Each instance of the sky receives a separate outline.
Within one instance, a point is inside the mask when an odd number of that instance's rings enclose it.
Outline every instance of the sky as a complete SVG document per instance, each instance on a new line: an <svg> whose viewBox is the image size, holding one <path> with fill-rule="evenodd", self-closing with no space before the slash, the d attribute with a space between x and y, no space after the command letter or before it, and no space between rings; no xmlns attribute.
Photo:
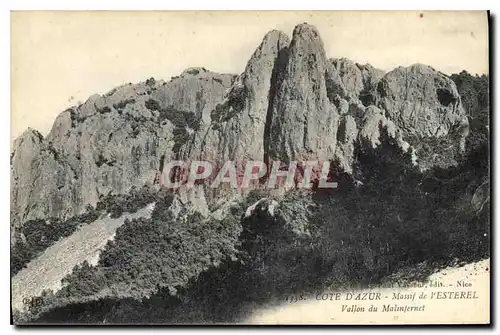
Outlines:
<svg viewBox="0 0 500 335"><path fill-rule="evenodd" d="M327 56L334 58L345 57L360 63L369 63L378 68L388 71L396 67L422 62L448 74L459 72L464 69L473 74L488 74L488 30L487 15L485 11L467 12L353 12L331 11L299 12L286 11L274 12L184 12L152 11L129 12L123 11L77 12L55 11L11 12L11 142L29 127L36 129L44 135L48 133L57 115L67 108L84 101L95 93L103 94L115 87L130 82L135 83L151 77L168 80L188 67L201 66L213 71L238 74L244 70L247 61L266 33L273 29L279 29L291 36L295 25L305 21L316 26L323 40Z"/></svg>

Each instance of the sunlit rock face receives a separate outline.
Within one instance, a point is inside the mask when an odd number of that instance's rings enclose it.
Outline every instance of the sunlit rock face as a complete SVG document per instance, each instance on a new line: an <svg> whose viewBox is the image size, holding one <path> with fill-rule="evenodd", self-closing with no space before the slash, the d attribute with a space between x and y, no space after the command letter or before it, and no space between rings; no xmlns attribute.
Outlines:
<svg viewBox="0 0 500 335"><path fill-rule="evenodd" d="M314 159L323 160L334 156L336 144L336 134L338 126L339 117L336 107L328 100L325 77L327 69L327 61L322 41L316 28L308 24L300 24L294 30L292 40L290 44L288 60L283 75L283 79L278 85L276 96L273 103L270 128L270 137L269 156L273 159L284 161Z"/></svg>
<svg viewBox="0 0 500 335"><path fill-rule="evenodd" d="M268 163L312 160L330 161L344 172L352 173L357 146L375 149L380 143L381 130L386 131L404 151L420 145L421 141L438 138L448 138L463 151L468 124L457 89L450 78L428 66L418 64L404 68L400 67L386 73L368 64L362 65L344 58L328 59L319 32L314 26L305 23L295 26L291 40L285 33L274 30L265 35L240 75L214 73L202 67L189 68L167 82L150 78L142 83L121 85L104 95L93 95L84 103L62 112L56 119L50 132L45 138L34 130L28 130L14 142L11 158L11 209L13 226L28 220L53 216L67 217L82 211L87 204L94 204L107 193L127 193L132 186L141 186L147 183L161 183L164 165L171 160L207 160L218 167L228 160L235 161L237 172L241 174L247 161L257 160ZM182 199L200 205L200 211L207 215L207 207L232 198L236 193L230 189L213 190L202 187L195 192L182 193ZM433 148L432 155L442 155L443 148ZM439 163L453 163L446 158Z"/></svg>

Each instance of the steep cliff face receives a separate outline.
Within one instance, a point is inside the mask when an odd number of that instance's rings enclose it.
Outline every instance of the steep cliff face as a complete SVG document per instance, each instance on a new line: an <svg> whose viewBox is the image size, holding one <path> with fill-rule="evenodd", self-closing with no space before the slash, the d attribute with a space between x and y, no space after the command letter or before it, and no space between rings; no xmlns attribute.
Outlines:
<svg viewBox="0 0 500 335"><path fill-rule="evenodd" d="M294 29L293 36L289 49L288 61L284 70L283 80L279 85L272 109L270 132L270 139L269 156L274 159L287 162L293 160L325 160L334 155L336 144L336 136L339 120L339 116L335 106L331 104L327 96L325 76L327 69L327 62L323 43L316 28L307 24L300 24Z"/></svg>
<svg viewBox="0 0 500 335"><path fill-rule="evenodd" d="M11 204L12 222L16 225L30 219L72 215L81 211L86 204L95 204L100 196L110 193L126 193L131 187L159 181L159 176L167 162L174 159L191 160L205 159L217 164L230 160L236 161L240 170L247 160L279 161L304 160L333 160L344 172L352 173L356 144L374 148L379 145L381 132L384 127L405 152L411 146L418 149L421 142L428 139L450 138L462 149L467 130L467 122L460 97L451 79L427 66L419 65L396 69L387 73L368 65L361 65L345 59L327 59L323 43L315 27L305 23L294 28L291 41L284 32L270 31L252 55L243 73L239 75L213 73L203 68L190 68L167 82L150 79L145 82L121 86L104 95L94 95L83 104L60 113L46 139L34 130L28 130L15 142L11 160ZM231 192L204 194L200 187L194 197L202 202L200 211L208 215L206 203L215 197L226 201ZM435 147L429 155L434 156L450 149ZM184 196L184 202L190 202L188 192Z"/></svg>
<svg viewBox="0 0 500 335"><path fill-rule="evenodd" d="M78 202L73 189L78 182L78 174L66 155L60 153L49 143L45 141L40 133L32 129L27 129L14 143L11 158L11 224L14 228L21 223L34 217L43 217L72 214L74 204Z"/></svg>
<svg viewBox="0 0 500 335"><path fill-rule="evenodd" d="M264 38L261 44L255 51L247 64L245 71L238 77L225 98L211 113L211 123L197 133L187 155L192 159L201 158L215 161L234 160L241 164L246 160L262 160L264 155L266 125L270 103L273 97L277 76L281 73L284 61L286 61L289 38L282 31L270 31Z"/></svg>
<svg viewBox="0 0 500 335"><path fill-rule="evenodd" d="M11 203L12 221L16 224L27 220L52 216L71 216L81 211L87 203L95 205L100 196L110 193L127 193L132 186L139 186L157 181L165 161L171 158L176 145L175 130L180 127L170 120L163 109L175 104L176 112L193 111L196 118L203 119L203 115L222 99L226 89L230 86L234 76L217 74L203 70L188 69L180 76L167 83L150 80L144 83L123 85L102 96L94 95L81 105L67 110L58 116L50 132L45 139L36 131L28 130L15 142L11 162L12 185L11 190ZM150 101L156 101L162 110L151 110L146 104ZM186 126L185 132L193 131Z"/></svg>
<svg viewBox="0 0 500 335"><path fill-rule="evenodd" d="M351 133L361 129L358 139L352 137L348 140L340 134L343 141L339 141L335 159L345 171L351 172L352 159L351 153L356 139L374 148L379 144L380 127L386 128L389 135L395 138L405 152L411 145L416 153L415 161L419 160L421 169L426 169L436 165L445 166L456 164L455 157L464 151L465 139L468 134L468 123L459 95L453 82L449 77L425 65L416 64L406 68L400 67L386 74L370 65L361 65L345 59L330 60L326 75L328 98L338 109L343 121L340 129L346 129L345 125L349 127ZM345 118L349 115L355 120L355 125L346 123ZM439 147L436 141L442 143Z"/></svg>
<svg viewBox="0 0 500 335"><path fill-rule="evenodd" d="M400 67L388 73L378 82L376 98L378 106L383 110L385 115L394 122L402 136L414 147L421 169L427 169L436 166L446 167L457 164L459 157L465 150L465 140L469 132L469 123L459 95L455 85L451 78L426 65L416 64L406 68Z"/></svg>

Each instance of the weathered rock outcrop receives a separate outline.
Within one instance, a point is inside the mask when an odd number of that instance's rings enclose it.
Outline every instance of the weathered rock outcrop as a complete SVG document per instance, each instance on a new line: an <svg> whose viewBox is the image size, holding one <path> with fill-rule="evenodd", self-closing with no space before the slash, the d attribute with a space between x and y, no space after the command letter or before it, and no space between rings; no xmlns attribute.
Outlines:
<svg viewBox="0 0 500 335"><path fill-rule="evenodd" d="M174 104L179 113L193 110L200 119L221 101L226 90L231 86L233 75L221 75L203 70L188 69L179 77L168 83L156 82L152 79L144 83L123 85L102 96L94 95L81 105L67 110L58 116L49 134L45 139L37 132L29 130L15 142L11 160L12 185L11 190L11 210L13 223L17 224L27 220L52 216L69 216L79 213L86 204L95 204L101 196L110 193L126 193L131 187L158 182L163 163L172 157L175 143L175 125L158 110L152 110L145 105L148 100L157 101L161 109Z"/></svg>
<svg viewBox="0 0 500 335"><path fill-rule="evenodd" d="M333 97L336 93L341 98L350 101L362 101L364 105L368 105L374 103L374 94L378 81L385 75L384 71L375 68L369 64L363 65L354 62L345 58L338 59L329 59L327 78L329 85L329 97Z"/></svg>
<svg viewBox="0 0 500 335"><path fill-rule="evenodd" d="M406 68L400 67L384 75L383 71L374 68L370 65L360 65L345 59L330 60L330 66L326 74L328 97L337 107L341 115L352 115L360 132L360 139L370 147L379 145L380 128L386 128L389 135L395 137L401 148L406 152L411 144L414 148L417 156L421 156L419 160L422 170L438 164L443 167L456 163L452 156L463 152L468 129L468 122L462 106L460 97L453 82L450 78L428 66L417 64ZM345 171L350 171L350 154L355 139L352 139L341 144L342 150L337 150L336 159ZM444 148L426 144L426 150L421 150L422 143L436 138L443 138L451 144ZM431 151L427 149L430 145Z"/></svg>
<svg viewBox="0 0 500 335"><path fill-rule="evenodd" d="M23 222L32 218L64 215L73 213L73 208L77 200L73 190L78 177L77 173L66 156L58 152L51 144L44 141L42 135L34 129L27 129L14 143L11 158L11 224L14 228Z"/></svg>
<svg viewBox="0 0 500 335"><path fill-rule="evenodd" d="M467 124L466 114L462 106L460 97L452 80L445 75L428 66L417 64L406 68L402 67L395 69L384 76L377 85L377 89L380 101L378 105L387 112L387 116L393 120L405 135L414 135L418 137L439 137L447 135L457 126Z"/></svg>
<svg viewBox="0 0 500 335"><path fill-rule="evenodd" d="M94 204L106 193L126 193L131 187L159 181L164 165L172 159L195 160L202 159L221 164L227 160L236 161L240 168L248 160L279 161L303 160L327 160L335 162L343 171L351 173L357 143L372 149L380 144L380 129L385 129L405 151L411 146L417 147L422 140L449 137L462 148L467 131L467 122L460 97L451 79L427 66L419 65L395 69L387 74L369 65L361 65L345 59L327 60L323 43L315 27L305 23L294 28L292 41L281 31L270 31L251 57L243 73L239 75L213 73L203 68L190 68L168 82L149 80L135 85L129 84L121 86L104 95L94 95L84 103L60 113L46 139L34 130L28 130L15 142L11 160L11 203L12 223L19 224L30 219L72 215L81 211L87 203ZM231 192L204 192L202 187L193 192L180 194L178 200L199 207L206 216L212 204L228 198ZM431 157L440 150L449 152L448 148L434 148Z"/></svg>
<svg viewBox="0 0 500 335"><path fill-rule="evenodd" d="M337 145L335 154L335 158L334 162L339 165L342 170L346 172L352 172L352 164L354 156L354 144L357 138L359 130L355 120L352 115L343 115L340 120L337 135Z"/></svg>
<svg viewBox="0 0 500 335"><path fill-rule="evenodd" d="M173 77L171 81L165 83L156 90L151 93L151 97L159 102L162 107L174 106L178 110L194 112L205 123L210 123L210 113L221 100L233 83L237 75L215 73L202 68L188 68L182 72L180 76Z"/></svg>
<svg viewBox="0 0 500 335"><path fill-rule="evenodd" d="M335 106L328 100L327 93L325 75L327 71L327 61L322 41L316 28L307 24L300 24L294 29L293 36L289 49L289 55L287 64L284 70L283 79L277 91L276 97L273 103L269 136L271 139L269 147L269 155L272 159L288 162L292 160L325 160L334 156L336 145L336 135L338 126L339 116Z"/></svg>
<svg viewBox="0 0 500 335"><path fill-rule="evenodd" d="M475 191L471 200L471 204L475 211L478 213L482 211L484 206L490 201L490 182L489 180L485 180Z"/></svg>
<svg viewBox="0 0 500 335"><path fill-rule="evenodd" d="M414 147L421 169L427 169L433 166L439 166L444 167L457 164L457 158L465 149L465 140L469 131L469 126L465 111L463 108L460 96L453 81L447 76L426 65L416 64L406 68L400 67L386 74L377 84L377 105L385 111L385 115L392 120L400 131L403 138Z"/></svg>
<svg viewBox="0 0 500 335"><path fill-rule="evenodd" d="M400 141L399 144L402 149L406 151L409 147L408 143L403 141L400 131L394 123L384 115L383 111L374 106L370 106L366 109L361 130L359 133L359 138L373 148L376 148L380 143L381 129L385 129L388 135Z"/></svg>
<svg viewBox="0 0 500 335"><path fill-rule="evenodd" d="M223 102L216 106L211 115L212 124L198 132L188 153L189 157L194 159L201 158L215 161L234 160L241 164L246 160L262 160L264 156L265 134L269 106L274 94L273 90L284 61L286 61L289 38L282 32L274 30L268 33L250 59L245 70L236 80Z"/></svg>

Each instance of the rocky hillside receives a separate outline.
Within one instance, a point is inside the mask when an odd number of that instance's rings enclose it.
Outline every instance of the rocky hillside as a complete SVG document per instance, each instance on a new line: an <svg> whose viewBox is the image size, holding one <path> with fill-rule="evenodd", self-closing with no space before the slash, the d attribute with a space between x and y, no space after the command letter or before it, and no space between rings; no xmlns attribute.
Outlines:
<svg viewBox="0 0 500 335"><path fill-rule="evenodd" d="M95 205L100 197L109 193L127 193L132 186L141 186L146 183L152 183L164 160L174 156L180 145L179 141L195 128L197 123L205 122L213 108L222 100L224 93L231 85L234 76L214 74L203 69L189 69L167 83L157 82L153 79L134 85L130 84L119 87L103 96L96 95L89 98L85 103L62 112L57 118L49 134L44 139L36 130L28 129L15 141L11 159L11 208L13 224L17 225L29 220L50 217L67 217L82 211L86 204ZM151 111L147 106L152 98L166 111ZM183 132L174 132L181 127Z"/></svg>
<svg viewBox="0 0 500 335"><path fill-rule="evenodd" d="M279 30L267 33L240 75L218 74L202 68L189 68L167 82L151 78L142 83L123 85L102 96L96 95L60 114L46 138L31 128L15 141L11 159L12 274L18 293L31 287L43 304L15 317L22 322L145 323L238 322L247 317L250 309L289 295L332 286L375 284L404 268L425 262L430 270L457 262L475 262L490 256L489 109L487 77L473 77L465 73L450 77L426 65L417 64L384 72L368 64L362 65L343 58L329 60L317 28L305 23L297 25L291 38ZM247 160L290 162L308 160L330 161L339 188L330 193L319 190L267 189L232 190L223 187L212 189L203 184L174 191L160 186L160 174L170 160L202 160L221 165L229 159L237 163L240 170ZM93 246L105 246L93 262L76 264L90 255L75 248L64 271L48 272L47 278L35 278L39 269L49 270L55 255L61 256L69 242L81 239L82 231ZM108 229L117 230L112 242L98 234L104 217L118 218L124 213L134 213L155 202L151 215L135 215L133 221L115 221ZM40 287L54 290L40 292Z"/></svg>
<svg viewBox="0 0 500 335"><path fill-rule="evenodd" d="M305 23L295 27L291 40L284 32L272 31L267 34L250 59L243 73L239 75L213 73L203 68L191 68L167 82L150 79L141 83L121 86L102 96L94 95L81 105L70 108L58 116L49 134L45 137L35 130L29 128L15 141L11 159L11 224L16 227L29 220L51 217L67 217L80 213L87 204L95 205L99 199L109 193L125 193L132 187L154 182L166 161L177 159L209 159L218 163L230 159L242 164L248 159L289 161L296 159L333 160L344 172L353 173L353 153L356 142L372 148L378 146L381 128L385 128L404 150L414 146L415 161L423 170L438 164L444 166L455 164L457 155L463 150L468 123L457 89L450 78L428 66L417 64L406 68L400 67L388 73L344 59L328 59L320 35L315 27ZM432 148L431 152L418 153L423 143L435 139L446 140L449 145Z"/></svg>
<svg viewBox="0 0 500 335"><path fill-rule="evenodd" d="M117 228L124 224L125 220L143 217L150 217L154 204L131 214L126 214L118 218L103 217L88 225L82 227L69 237L61 240L51 246L39 257L30 262L28 267L19 272L17 275L12 277L12 309L21 310L27 307L22 304L22 299L26 297L39 296L45 290L52 290L56 291L61 289L61 280L66 276L71 273L74 267L84 262L94 265L97 263L100 253L108 241L112 239L116 232Z"/></svg>

